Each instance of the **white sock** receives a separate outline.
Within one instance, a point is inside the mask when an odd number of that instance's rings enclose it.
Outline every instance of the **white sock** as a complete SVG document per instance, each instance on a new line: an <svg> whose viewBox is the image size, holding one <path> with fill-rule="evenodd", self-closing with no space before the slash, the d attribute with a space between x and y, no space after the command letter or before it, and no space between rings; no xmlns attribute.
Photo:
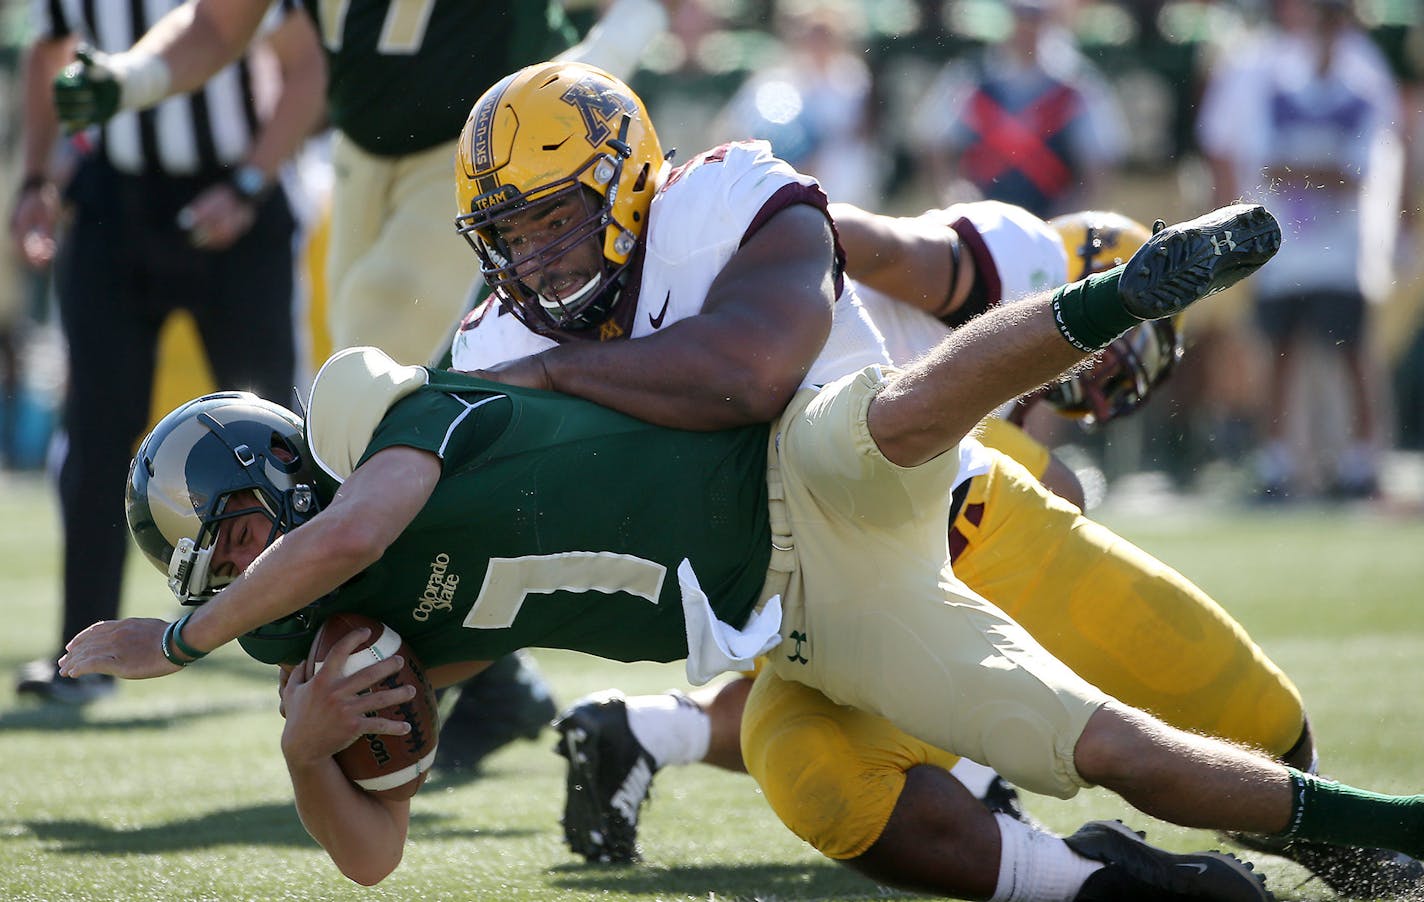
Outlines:
<svg viewBox="0 0 1424 902"><path fill-rule="evenodd" d="M995 814L1001 836L1001 856L998 882L990 902L1072 902L1089 876L1103 867L1102 863L1082 857L1070 849L1060 837L1031 827L1005 814Z"/></svg>
<svg viewBox="0 0 1424 902"><path fill-rule="evenodd" d="M950 774L960 781L976 798L984 798L988 791L989 785L999 774L991 768L965 758L961 758L950 770Z"/></svg>
<svg viewBox="0 0 1424 902"><path fill-rule="evenodd" d="M702 709L680 692L669 692L657 695L629 697L626 701L629 724L635 737L652 757L656 767L691 764L701 761L706 755L710 742L711 725L709 717Z"/></svg>

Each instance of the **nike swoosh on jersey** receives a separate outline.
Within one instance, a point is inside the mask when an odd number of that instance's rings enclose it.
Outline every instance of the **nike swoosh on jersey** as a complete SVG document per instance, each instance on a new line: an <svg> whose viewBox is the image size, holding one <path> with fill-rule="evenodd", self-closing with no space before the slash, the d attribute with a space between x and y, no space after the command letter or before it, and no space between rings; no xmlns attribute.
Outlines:
<svg viewBox="0 0 1424 902"><path fill-rule="evenodd" d="M666 314L670 301L670 291L667 292L662 307L656 315L649 313L649 317L650 323L653 329L660 329Z"/></svg>

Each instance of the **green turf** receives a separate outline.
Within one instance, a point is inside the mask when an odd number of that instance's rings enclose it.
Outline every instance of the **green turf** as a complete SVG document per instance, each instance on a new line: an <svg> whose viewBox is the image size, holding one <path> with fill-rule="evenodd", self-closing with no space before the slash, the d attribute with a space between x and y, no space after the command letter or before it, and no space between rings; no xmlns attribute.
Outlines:
<svg viewBox="0 0 1424 902"><path fill-rule="evenodd" d="M0 899L291 899L414 899L787 900L883 898L887 892L814 854L777 823L750 780L699 767L660 773L642 831L647 862L636 868L584 867L565 851L556 822L562 799L562 761L549 752L552 735L499 752L482 778L461 784L432 783L417 797L406 860L390 879L370 890L341 879L295 817L277 745L280 728L273 674L227 648L177 677L123 685L119 694L80 713L16 703L9 675L15 666L51 647L58 629L58 529L48 489L38 481L0 478L0 589L7 625L0 637L0 806ZM1424 764L1414 752L1424 707L1415 688L1424 674L1424 618L1418 606L1424 566L1424 522L1309 509L1284 515L1234 512L1196 513L1172 522L1126 514L1109 520L1124 533L1191 576L1232 609L1271 654L1293 675L1309 703L1328 773L1373 788L1406 793L1424 786ZM562 699L614 684L636 692L683 685L680 667L617 665L569 654L541 653L538 658ZM1087 791L1069 803L1032 799L1033 812L1056 829L1070 830L1085 819L1119 815L1174 848L1216 846L1211 834L1176 829L1128 811L1100 791ZM157 574L136 558L129 572L126 613L170 617L175 610ZM1292 865L1261 857L1260 863L1281 899L1329 898Z"/></svg>

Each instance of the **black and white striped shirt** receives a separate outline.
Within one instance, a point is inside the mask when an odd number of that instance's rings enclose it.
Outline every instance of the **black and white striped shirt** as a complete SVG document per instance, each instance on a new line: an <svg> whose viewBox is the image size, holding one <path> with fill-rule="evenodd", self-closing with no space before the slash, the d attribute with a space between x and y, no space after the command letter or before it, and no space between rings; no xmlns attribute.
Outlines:
<svg viewBox="0 0 1424 902"><path fill-rule="evenodd" d="M110 163L119 171L132 174L157 173L178 176L215 174L243 160L260 126L259 109L269 109L280 85L273 60L259 51L249 53L218 73L196 92L169 98L150 110L121 112L102 126L102 147ZM73 35L100 50L111 53L127 50L163 15L182 4L182 0L31 0L34 34L40 39L62 39ZM285 0L276 4L264 27L274 26L289 5Z"/></svg>

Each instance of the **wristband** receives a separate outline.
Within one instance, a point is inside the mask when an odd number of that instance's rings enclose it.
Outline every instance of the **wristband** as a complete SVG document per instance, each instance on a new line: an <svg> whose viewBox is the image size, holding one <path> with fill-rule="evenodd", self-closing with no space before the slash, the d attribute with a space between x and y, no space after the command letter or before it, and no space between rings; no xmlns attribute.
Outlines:
<svg viewBox="0 0 1424 902"><path fill-rule="evenodd" d="M951 229L950 253L951 269L948 288L943 303L933 315L941 319L947 317L954 300L961 273L962 261L960 240L957 234Z"/></svg>
<svg viewBox="0 0 1424 902"><path fill-rule="evenodd" d="M1066 341L1081 352L1088 353L1103 349L1119 336L1143 321L1126 310L1121 301L1118 291L1118 281L1125 267L1121 265L1110 270L1061 287L1052 294L1051 303L1055 326Z"/></svg>
<svg viewBox="0 0 1424 902"><path fill-rule="evenodd" d="M125 52L108 56L106 63L120 87L120 107L124 109L144 109L155 105L168 96L171 83L171 72L166 62L160 57L144 53Z"/></svg>
<svg viewBox="0 0 1424 902"><path fill-rule="evenodd" d="M191 659L189 663L200 659L206 656L208 652L198 650L187 644L182 637L182 630L195 611L190 611L172 624L172 644L182 653Z"/></svg>
<svg viewBox="0 0 1424 902"><path fill-rule="evenodd" d="M188 666L192 662L178 657L173 649L172 641L177 621L167 624L162 635L160 649L164 657L171 663L181 668Z"/></svg>

